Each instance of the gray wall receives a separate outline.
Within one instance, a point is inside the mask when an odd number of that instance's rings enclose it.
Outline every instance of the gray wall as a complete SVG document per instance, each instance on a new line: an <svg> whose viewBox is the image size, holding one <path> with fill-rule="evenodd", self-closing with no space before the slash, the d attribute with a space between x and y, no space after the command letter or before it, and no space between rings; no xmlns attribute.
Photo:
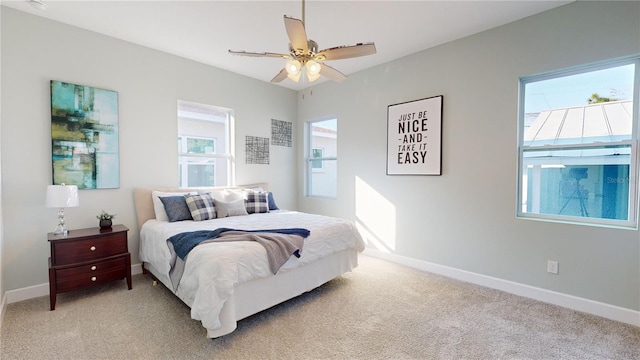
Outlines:
<svg viewBox="0 0 640 360"><path fill-rule="evenodd" d="M235 109L236 183L269 182L280 206L293 209L296 205L296 185L294 148L271 146L271 165L245 165L244 140L246 135L270 137L271 119L296 122L296 92L174 56L3 7L2 16L2 101L1 136L2 208L4 212L4 243L2 247L2 263L5 291L47 283L49 248L45 235L55 227L57 210L44 207L46 186L51 183L50 80L57 80L118 91L119 98L120 154L120 189L80 191L80 206L66 210L67 225L70 229L97 226L96 215L103 209L117 214L115 221L129 227L129 249L132 254L132 263L138 263L138 235L133 203L132 188L140 186L178 186L177 133L177 103L179 99Z"/></svg>
<svg viewBox="0 0 640 360"><path fill-rule="evenodd" d="M335 114L338 119L338 200L299 198L298 209L353 219L367 232L367 246L389 253L598 301L640 311L640 251L638 231L516 219L517 125L518 77L640 52L640 2L576 2L571 4L357 73L341 84L327 83L313 87L313 95L298 100L299 117L298 136L302 136L302 121ZM386 113L388 105L437 95L444 95L442 176L386 176ZM560 275L551 275L546 272L547 259L560 261ZM300 190L305 184L301 173L298 179ZM302 144L298 144L299 154L303 153Z"/></svg>

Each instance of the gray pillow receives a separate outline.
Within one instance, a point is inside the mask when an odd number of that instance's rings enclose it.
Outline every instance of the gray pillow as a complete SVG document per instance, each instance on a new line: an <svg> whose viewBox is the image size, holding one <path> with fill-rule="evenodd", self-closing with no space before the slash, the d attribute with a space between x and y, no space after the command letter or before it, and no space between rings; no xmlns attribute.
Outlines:
<svg viewBox="0 0 640 360"><path fill-rule="evenodd" d="M220 218L232 216L248 215L247 211L245 207L244 199L239 199L228 202L218 200L214 198L214 202L216 209L217 213L217 217Z"/></svg>

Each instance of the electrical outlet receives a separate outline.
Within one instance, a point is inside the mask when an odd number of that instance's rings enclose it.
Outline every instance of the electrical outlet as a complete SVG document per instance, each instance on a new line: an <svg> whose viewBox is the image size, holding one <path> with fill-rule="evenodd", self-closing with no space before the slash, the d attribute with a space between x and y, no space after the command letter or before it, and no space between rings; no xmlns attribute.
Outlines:
<svg viewBox="0 0 640 360"><path fill-rule="evenodd" d="M559 264L557 261L548 260L547 268L547 272L553 274L558 274Z"/></svg>

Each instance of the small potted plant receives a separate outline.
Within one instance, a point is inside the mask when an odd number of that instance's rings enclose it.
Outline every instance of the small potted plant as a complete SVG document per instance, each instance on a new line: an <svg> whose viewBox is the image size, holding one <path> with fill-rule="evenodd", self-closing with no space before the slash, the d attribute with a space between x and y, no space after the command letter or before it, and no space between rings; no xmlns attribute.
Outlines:
<svg viewBox="0 0 640 360"><path fill-rule="evenodd" d="M100 228L110 228L112 225L112 219L117 215L113 214L109 214L103 210L100 214L95 217L100 220L99 223Z"/></svg>

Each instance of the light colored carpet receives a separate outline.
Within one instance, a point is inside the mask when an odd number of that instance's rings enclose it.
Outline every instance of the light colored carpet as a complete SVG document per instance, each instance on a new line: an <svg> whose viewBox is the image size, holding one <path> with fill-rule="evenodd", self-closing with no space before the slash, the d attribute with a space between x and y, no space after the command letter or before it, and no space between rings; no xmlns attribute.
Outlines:
<svg viewBox="0 0 640 360"><path fill-rule="evenodd" d="M189 309L161 285L153 288L149 277L142 275L134 276L133 290L127 291L123 281L88 290L59 294L56 311L49 311L48 296L8 305L2 327L0 356L3 360L14 359L623 359L640 359L640 328L608 320L409 268L362 255L357 269L311 292L241 321L236 332L218 339L207 339L200 322L190 319Z"/></svg>

